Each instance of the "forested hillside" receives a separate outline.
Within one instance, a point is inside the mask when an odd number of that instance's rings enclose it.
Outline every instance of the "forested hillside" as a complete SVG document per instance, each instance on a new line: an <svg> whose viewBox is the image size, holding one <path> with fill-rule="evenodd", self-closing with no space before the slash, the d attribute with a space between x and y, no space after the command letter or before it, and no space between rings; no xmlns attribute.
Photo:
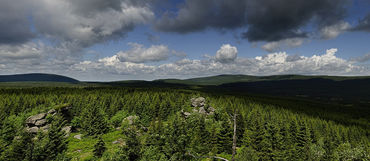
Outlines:
<svg viewBox="0 0 370 161"><path fill-rule="evenodd" d="M45 87L41 88L12 88L0 89L0 160L154 160L207 160L219 158L232 160L234 124L236 128L236 160L370 160L370 133L369 122L363 118L343 118L339 121L324 115L336 115L329 112L317 116L299 111L299 107L286 107L269 103L263 103L250 96L233 96L220 93L210 93L178 88L83 87L76 88L65 88ZM341 117L349 117L353 115L337 115ZM312 111L317 111L316 107L312 107ZM301 106L292 104L286 106ZM233 119L236 115L235 125Z"/></svg>
<svg viewBox="0 0 370 161"><path fill-rule="evenodd" d="M58 75L53 74L35 73L31 73L29 74L25 74L7 75L0 75L0 82L63 82L74 83L78 83L79 81L75 79L69 77Z"/></svg>

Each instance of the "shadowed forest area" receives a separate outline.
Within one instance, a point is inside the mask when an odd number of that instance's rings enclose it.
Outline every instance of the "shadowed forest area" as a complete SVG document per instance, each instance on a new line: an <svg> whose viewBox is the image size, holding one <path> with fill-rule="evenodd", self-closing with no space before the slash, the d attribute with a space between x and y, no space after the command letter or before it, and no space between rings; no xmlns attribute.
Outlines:
<svg viewBox="0 0 370 161"><path fill-rule="evenodd" d="M346 109L342 112L336 111L339 107L335 104L295 99L291 97L265 96L254 94L242 93L218 86L212 89L204 87L197 90L193 87L183 86L163 87L163 84L150 85L153 87L123 87L116 84L109 87L102 85L71 87L46 87L4 88L0 89L0 123L1 127L0 144L1 160L210 160L219 158L232 160L232 153L234 128L233 116L236 116L236 151L235 160L368 160L370 152L369 121L366 115L358 115L357 111Z"/></svg>

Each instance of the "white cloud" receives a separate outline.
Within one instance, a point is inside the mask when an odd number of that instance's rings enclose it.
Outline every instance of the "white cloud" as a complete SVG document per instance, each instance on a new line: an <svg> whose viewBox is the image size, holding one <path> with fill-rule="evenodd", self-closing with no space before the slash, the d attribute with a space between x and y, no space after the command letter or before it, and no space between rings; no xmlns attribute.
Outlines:
<svg viewBox="0 0 370 161"><path fill-rule="evenodd" d="M351 26L348 22L340 21L340 22L330 26L327 26L323 28L320 30L320 34L321 38L326 39L331 39L335 38L340 34L351 28Z"/></svg>
<svg viewBox="0 0 370 161"><path fill-rule="evenodd" d="M334 56L338 49L328 49L325 54L319 55L314 55L310 57L302 56L292 56L284 52L273 53L262 56L258 56L254 58L236 58L233 63L222 63L212 58L206 58L202 60L193 60L185 58L181 60L170 63L166 63L159 65L148 65L140 63L120 62L116 56L104 58L94 62L82 62L74 66L73 69L78 69L91 72L97 70L115 74L132 75L149 75L153 78L166 78L171 77L186 78L198 76L224 74L238 74L261 75L292 74L299 74L342 75L360 75L369 74L370 71L362 66L353 65L353 62Z"/></svg>
<svg viewBox="0 0 370 161"><path fill-rule="evenodd" d="M216 53L215 59L219 62L224 63L228 63L232 62L236 59L238 51L236 47L234 46L229 45L231 44L223 44L221 47Z"/></svg>
<svg viewBox="0 0 370 161"><path fill-rule="evenodd" d="M132 47L130 50L126 51L120 51L117 55L118 59L123 62L143 63L146 62L155 62L165 60L170 56L170 51L167 46L163 45L152 45L152 46L148 48L144 48L143 45L135 43L130 43L128 44Z"/></svg>
<svg viewBox="0 0 370 161"><path fill-rule="evenodd" d="M260 47L263 49L269 52L277 51L278 50L282 50L287 48L291 48L300 46L304 43L304 39L302 38L291 38L289 39L285 39L277 41L269 42Z"/></svg>

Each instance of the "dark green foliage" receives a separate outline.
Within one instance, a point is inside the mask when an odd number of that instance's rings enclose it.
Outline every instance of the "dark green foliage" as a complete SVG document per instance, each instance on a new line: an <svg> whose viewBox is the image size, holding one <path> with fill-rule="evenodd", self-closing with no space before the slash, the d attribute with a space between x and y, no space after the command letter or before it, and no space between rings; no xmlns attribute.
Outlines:
<svg viewBox="0 0 370 161"><path fill-rule="evenodd" d="M46 146L45 144L46 151L45 149L46 155L46 160L53 160L58 157L57 156L65 151L67 147L67 143L65 137L65 132L61 130L65 124L64 120L63 119L60 115L55 115L53 118L52 123L46 137L47 141Z"/></svg>
<svg viewBox="0 0 370 161"><path fill-rule="evenodd" d="M84 137L80 140L91 139L92 144L89 153L94 149L100 149L96 151L101 160L196 160L201 157L208 156L231 156L233 129L231 118L228 114L233 114L234 109L238 109L237 126L237 152L236 159L241 160L248 158L252 160L345 160L348 155L365 160L369 153L369 133L368 122L362 119L355 119L341 115L336 115L330 112L323 112L316 116L290 109L314 106L312 109L325 107L314 104L305 105L288 103L284 104L284 100L272 100L268 103L257 103L256 97L236 96L203 93L186 89L150 88L105 88L87 87L85 88L56 88L0 89L0 160L68 160L70 156L80 154L73 150L67 149L66 140L73 139L72 143L81 143L75 138L65 138L61 128L67 125L72 125L80 133L91 135ZM24 133L24 121L28 116L47 111L51 108L62 104L67 104L73 107L68 110L68 118L50 117L52 125L48 132L31 135ZM205 96L208 105L216 109L215 114L207 116L193 111L189 99L198 96ZM104 135L104 139L115 131L119 126L125 137L121 138L125 144L111 144L108 137L105 143L95 136ZM130 116L136 116L132 124L127 121L121 121ZM179 111L183 110L192 113L186 117ZM101 147L114 148L105 150L103 155ZM285 106L279 106L269 105L271 102ZM327 115L331 117L321 117Z"/></svg>
<svg viewBox="0 0 370 161"><path fill-rule="evenodd" d="M229 153L230 155L232 148L232 139L233 133L230 122L226 120L224 121L222 121L221 129L219 133L217 135L217 141L218 153L223 153L221 152Z"/></svg>
<svg viewBox="0 0 370 161"><path fill-rule="evenodd" d="M8 117L4 122L2 126L1 125L0 134L0 140L2 140L2 144L9 145L12 141L14 137L14 135L16 132L16 130L14 126L14 122L12 122L11 117Z"/></svg>
<svg viewBox="0 0 370 161"><path fill-rule="evenodd" d="M126 135L126 145L121 148L123 153L128 160L133 161L139 160L141 156L141 145L139 141L139 139L135 130L125 130L124 134Z"/></svg>
<svg viewBox="0 0 370 161"><path fill-rule="evenodd" d="M34 137L30 134L25 132L22 132L20 137L18 138L20 139L15 139L11 145L3 152L1 158L0 156L0 160L14 161L25 160L30 160L32 159L33 145L32 137Z"/></svg>
<svg viewBox="0 0 370 161"><path fill-rule="evenodd" d="M94 149L93 153L94 151L94 156L99 157L101 157L102 156L106 149L105 144L102 138L100 136L98 139L98 142L94 145Z"/></svg>
<svg viewBox="0 0 370 161"><path fill-rule="evenodd" d="M83 111L81 115L82 120L81 122L81 126L88 135L97 135L105 133L108 129L108 124L106 119L100 108L95 104L90 103Z"/></svg>

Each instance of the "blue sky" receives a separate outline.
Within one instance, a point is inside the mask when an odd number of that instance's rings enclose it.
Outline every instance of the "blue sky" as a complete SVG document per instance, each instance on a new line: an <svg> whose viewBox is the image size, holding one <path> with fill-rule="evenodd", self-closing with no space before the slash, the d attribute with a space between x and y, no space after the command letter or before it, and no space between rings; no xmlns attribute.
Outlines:
<svg viewBox="0 0 370 161"><path fill-rule="evenodd" d="M369 75L370 45L370 0L313 0L312 3L302 0L293 1L289 0L232 0L228 1L216 0L181 0L171 1L167 0L147 1L118 0L110 1L96 0L92 1L82 0L73 1L69 0L56 1L52 0L5 0L0 3L0 14L8 16L0 16L0 74L37 73L51 73L67 75L82 80L91 80L106 81L132 79L185 78L223 74L273 75L280 74L339 75Z"/></svg>

